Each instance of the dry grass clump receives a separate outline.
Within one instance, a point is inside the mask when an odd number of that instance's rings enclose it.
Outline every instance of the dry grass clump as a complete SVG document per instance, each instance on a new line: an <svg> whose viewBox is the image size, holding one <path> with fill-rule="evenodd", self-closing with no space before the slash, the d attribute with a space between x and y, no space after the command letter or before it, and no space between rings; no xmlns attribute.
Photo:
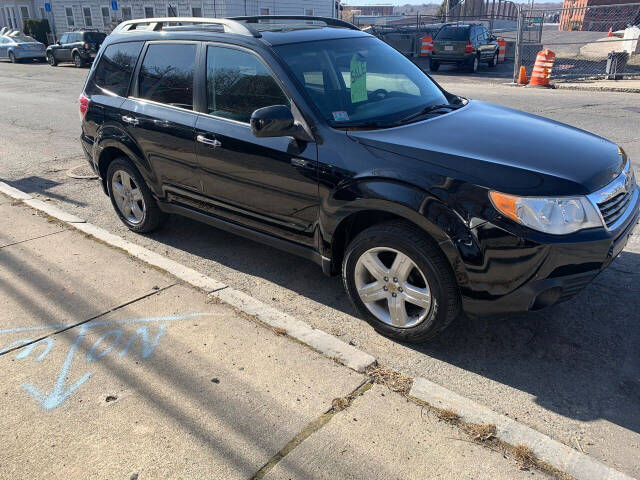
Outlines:
<svg viewBox="0 0 640 480"><path fill-rule="evenodd" d="M339 397L332 400L332 409L336 412L342 411L348 407L350 403L348 398L344 397Z"/></svg>
<svg viewBox="0 0 640 480"><path fill-rule="evenodd" d="M536 465L536 458L530 448L524 445L520 444L512 447L512 452L515 459L524 467L530 467Z"/></svg>
<svg viewBox="0 0 640 480"><path fill-rule="evenodd" d="M492 424L468 424L469 433L472 437L474 441L485 442L494 439L496 434L496 426Z"/></svg>
<svg viewBox="0 0 640 480"><path fill-rule="evenodd" d="M375 366L369 367L365 373L373 382L387 386L392 391L407 394L410 390L413 383L413 379L407 376L382 365L373 365Z"/></svg>
<svg viewBox="0 0 640 480"><path fill-rule="evenodd" d="M438 415L441 419L450 423L456 423L460 420L460 416L452 409L448 408L440 410L436 411Z"/></svg>

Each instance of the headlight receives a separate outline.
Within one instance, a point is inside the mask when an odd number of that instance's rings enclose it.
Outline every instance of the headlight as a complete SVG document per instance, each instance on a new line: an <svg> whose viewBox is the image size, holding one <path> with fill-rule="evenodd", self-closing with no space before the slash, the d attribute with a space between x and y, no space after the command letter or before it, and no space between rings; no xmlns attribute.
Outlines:
<svg viewBox="0 0 640 480"><path fill-rule="evenodd" d="M547 197L522 197L510 195L495 191L491 191L489 195L494 206L498 211L513 220L532 229L551 234L559 235L572 233L584 229L602 227L603 223L599 214L593 204L584 196L551 198Z"/></svg>

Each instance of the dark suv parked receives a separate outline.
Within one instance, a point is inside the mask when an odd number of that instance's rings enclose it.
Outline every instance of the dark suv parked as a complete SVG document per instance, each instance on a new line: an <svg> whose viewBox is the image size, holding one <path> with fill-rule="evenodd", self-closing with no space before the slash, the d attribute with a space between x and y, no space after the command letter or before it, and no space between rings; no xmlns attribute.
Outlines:
<svg viewBox="0 0 640 480"><path fill-rule="evenodd" d="M488 103L461 98L442 89L410 61L383 42L340 20L311 18L249 17L225 20L189 20L193 25L169 26L178 20L136 20L123 23L105 41L80 98L83 148L121 220L134 232L148 232L160 227L168 213L178 213L317 261L327 275L342 274L346 290L359 313L382 334L405 341L423 341L444 328L462 311L480 315L536 310L570 298L589 282L621 252L638 218L639 197L630 161L618 146L595 135L546 119Z"/></svg>
<svg viewBox="0 0 640 480"><path fill-rule="evenodd" d="M49 46L46 51L46 56L47 60L51 66L55 66L60 62L73 62L76 67L80 68L93 61L99 50L101 45L106 37L105 33L93 31L77 31L64 33L58 42Z"/></svg>
<svg viewBox="0 0 640 480"><path fill-rule="evenodd" d="M498 45L495 37L481 24L449 24L442 27L434 38L434 47L430 61L430 67L431 71L437 71L442 63L456 64L460 68L464 67L470 72L475 73L478 69L481 62L485 62L491 68L496 67L498 60Z"/></svg>

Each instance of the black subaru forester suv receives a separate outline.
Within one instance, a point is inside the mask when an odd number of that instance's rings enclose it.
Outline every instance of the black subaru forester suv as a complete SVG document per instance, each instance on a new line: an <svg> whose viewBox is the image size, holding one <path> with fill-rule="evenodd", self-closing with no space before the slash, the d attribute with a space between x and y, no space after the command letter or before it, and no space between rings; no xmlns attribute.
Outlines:
<svg viewBox="0 0 640 480"><path fill-rule="evenodd" d="M156 230L170 213L178 213L317 261L327 275L343 274L344 286L356 309L381 334L404 341L423 342L444 328L462 311L472 315L490 315L541 309L574 296L620 253L638 219L639 197L631 163L620 147L595 135L546 119L488 103L463 98L447 92L396 50L344 21L306 17L247 17L231 19L149 19L124 22L105 40L80 98L83 148L121 220L135 233Z"/></svg>

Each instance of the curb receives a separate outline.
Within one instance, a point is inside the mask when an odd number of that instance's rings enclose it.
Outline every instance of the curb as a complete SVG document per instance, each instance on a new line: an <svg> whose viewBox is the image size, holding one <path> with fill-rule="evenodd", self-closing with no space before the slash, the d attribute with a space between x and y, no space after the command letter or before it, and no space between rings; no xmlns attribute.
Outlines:
<svg viewBox="0 0 640 480"><path fill-rule="evenodd" d="M635 480L631 477L611 468L525 425L507 417L496 413L488 408L428 380L424 378L416 377L409 396L420 400L440 409L452 409L465 421L471 423L495 424L497 435L500 439L512 445L524 444L530 448L537 458L574 477L578 480L604 479L609 480Z"/></svg>
<svg viewBox="0 0 640 480"><path fill-rule="evenodd" d="M146 263L169 273L181 280L205 292L212 298L222 301L255 318L266 325L285 332L288 336L333 359L349 368L361 373L377 362L374 357L321 330L317 329L246 294L170 259L126 240L46 202L41 201L5 183L0 181L0 192L75 228L113 247L123 250L132 256ZM495 424L499 438L512 445L525 444L542 460L557 469L567 473L579 480L603 479L608 480L630 480L634 479L556 441L545 435L441 386L417 376L407 397L419 400L439 409L451 408L467 422Z"/></svg>

